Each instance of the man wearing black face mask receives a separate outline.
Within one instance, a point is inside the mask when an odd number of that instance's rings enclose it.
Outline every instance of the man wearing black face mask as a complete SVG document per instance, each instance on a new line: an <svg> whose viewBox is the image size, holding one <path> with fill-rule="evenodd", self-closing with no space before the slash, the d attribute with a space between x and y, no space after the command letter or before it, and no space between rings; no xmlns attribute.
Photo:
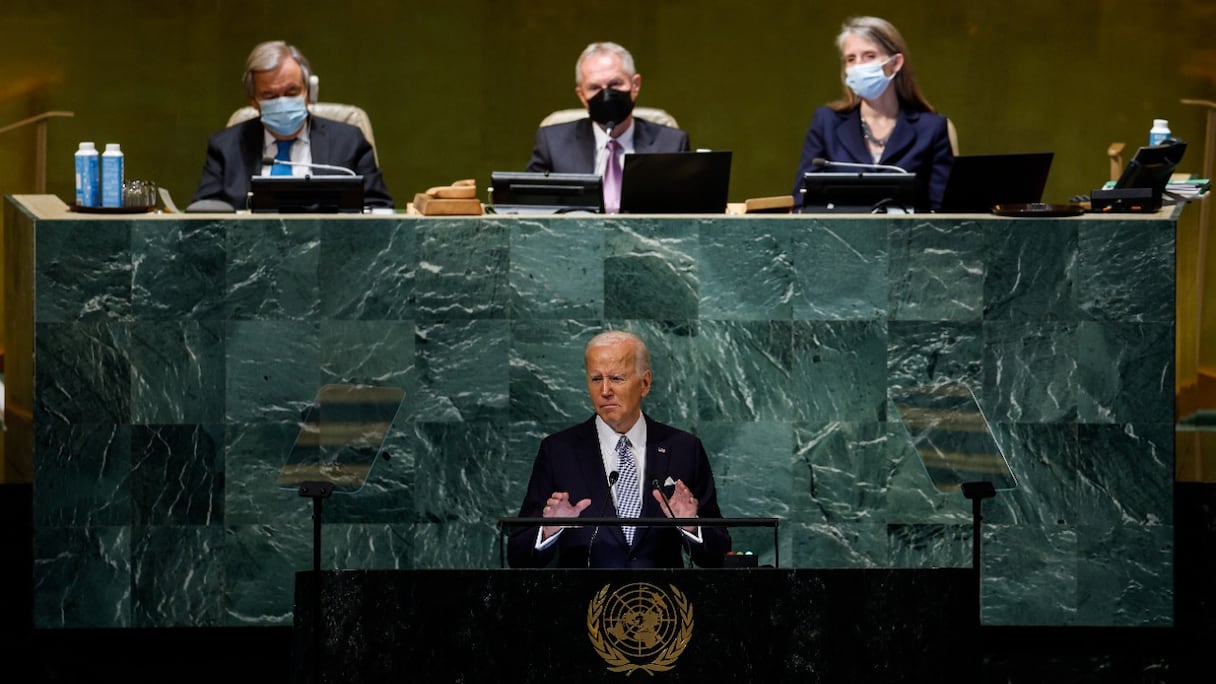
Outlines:
<svg viewBox="0 0 1216 684"><path fill-rule="evenodd" d="M589 44L576 62L576 94L588 110L589 118L538 128L534 149L527 170L531 172L594 173L605 176L605 209L613 214L619 206L619 185L622 160L625 153L677 152L690 150L688 135L683 131L632 117L633 106L640 89L641 75L636 73L632 56L626 49L613 42Z"/></svg>

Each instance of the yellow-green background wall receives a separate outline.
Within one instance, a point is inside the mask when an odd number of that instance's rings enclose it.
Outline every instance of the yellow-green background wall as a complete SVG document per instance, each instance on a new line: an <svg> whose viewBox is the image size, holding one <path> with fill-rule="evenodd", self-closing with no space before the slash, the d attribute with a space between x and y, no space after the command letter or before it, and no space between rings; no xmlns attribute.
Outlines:
<svg viewBox="0 0 1216 684"><path fill-rule="evenodd" d="M640 103L670 110L690 134L694 146L734 150L730 200L787 193L792 187L802 139L814 108L841 93L834 38L847 15L875 14L892 20L904 33L924 92L957 125L963 154L1051 150L1057 154L1044 199L1057 202L1094 188L1110 176L1105 149L1112 140L1143 145L1153 117L1168 118L1175 135L1193 142L1184 170L1200 170L1203 111L1179 103L1180 98L1216 99L1216 3L1209 0L952 0L845 3L804 0L620 0L610 3L540 0L449 0L444 2L208 0L0 0L0 126L50 109L76 112L49 125L48 192L72 200L72 154L80 140L122 143L128 177L154 180L171 191L180 207L190 202L208 138L244 100L240 79L248 49L264 39L285 39L303 48L321 79L321 100L356 103L370 113L387 184L402 207L417 192L461 178L475 178L483 194L491 170L524 168L537 122L551 110L578 105L573 92L574 61L586 43L614 39L632 50L643 78ZM1215 321L1189 305L1208 284L1195 282L1197 230L1184 222L1179 239L1179 385L1185 385L1205 356L1194 342L1200 320ZM0 133L0 194L33 191L34 130Z"/></svg>
<svg viewBox="0 0 1216 684"><path fill-rule="evenodd" d="M641 103L670 109L697 146L735 150L731 200L786 192L791 188L801 142L814 107L839 95L839 64L833 41L843 19L856 12L885 16L902 28L927 97L957 123L964 153L1052 150L1057 154L1045 199L1057 201L1088 190L1107 177L1106 146L1113 140L1142 143L1153 117L1168 117L1176 135L1197 141L1203 136L1201 111L1179 104L1180 97L1212 97L1216 88L1216 3L1198 0L1018 0L840 3L803 0L621 0L612 3L536 0L449 0L444 2L205 0L174 1L2 0L0 12L0 125L49 109L74 110L76 118L51 122L48 191L70 199L73 150L79 140L122 143L129 177L155 179L185 203L195 187L207 139L244 100L239 78L249 49L262 39L283 38L303 48L321 79L321 100L360 103L372 117L387 184L401 204L422 189L469 176L484 186L492 169L522 169L528 158L536 124L549 110L578 105L573 93L573 62L591 40L613 39L632 49L643 77ZM0 135L0 192L31 190L33 131Z"/></svg>

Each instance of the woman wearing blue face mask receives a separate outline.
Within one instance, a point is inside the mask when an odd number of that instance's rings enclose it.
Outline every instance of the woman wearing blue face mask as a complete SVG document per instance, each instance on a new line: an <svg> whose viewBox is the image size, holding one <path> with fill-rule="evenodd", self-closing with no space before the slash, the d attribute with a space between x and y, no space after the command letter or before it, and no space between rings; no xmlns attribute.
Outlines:
<svg viewBox="0 0 1216 684"><path fill-rule="evenodd" d="M859 17L846 21L837 39L842 58L844 97L816 110L805 139L793 194L798 203L804 173L815 171L856 171L865 169L816 166L816 159L853 164L877 164L897 166L918 175L918 208L939 209L953 159L946 118L938 114L917 87L904 39L893 25L877 17Z"/></svg>

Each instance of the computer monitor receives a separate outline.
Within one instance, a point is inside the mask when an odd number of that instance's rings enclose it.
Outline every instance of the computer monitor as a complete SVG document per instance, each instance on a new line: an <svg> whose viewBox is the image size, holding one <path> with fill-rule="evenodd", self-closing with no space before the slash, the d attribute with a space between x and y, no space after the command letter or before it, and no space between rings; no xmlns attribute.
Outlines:
<svg viewBox="0 0 1216 684"><path fill-rule="evenodd" d="M725 212L728 198L732 152L727 150L700 150L696 151L657 153L631 153L624 156L623 162L620 210L621 214L721 214Z"/></svg>
<svg viewBox="0 0 1216 684"><path fill-rule="evenodd" d="M595 174L544 173L524 172L499 172L491 172L490 197L494 212L501 214L551 214L577 212L603 213L603 193L601 177Z"/></svg>
<svg viewBox="0 0 1216 684"><path fill-rule="evenodd" d="M1146 188L1153 189L1155 195L1159 195L1165 188L1186 150L1187 144L1182 140L1171 139L1159 145L1140 147L1115 184L1115 189L1136 188Z"/></svg>
<svg viewBox="0 0 1216 684"><path fill-rule="evenodd" d="M911 173L867 172L808 172L803 175L803 189L802 213L887 213L910 212L916 208L917 192L917 176Z"/></svg>
<svg viewBox="0 0 1216 684"><path fill-rule="evenodd" d="M940 211L948 213L989 213L997 205L1041 203L1054 156L1053 152L1032 152L955 156L942 198Z"/></svg>
<svg viewBox="0 0 1216 684"><path fill-rule="evenodd" d="M364 208L364 188L362 175L327 175L323 176L252 176L251 184L250 210L255 213L362 213Z"/></svg>

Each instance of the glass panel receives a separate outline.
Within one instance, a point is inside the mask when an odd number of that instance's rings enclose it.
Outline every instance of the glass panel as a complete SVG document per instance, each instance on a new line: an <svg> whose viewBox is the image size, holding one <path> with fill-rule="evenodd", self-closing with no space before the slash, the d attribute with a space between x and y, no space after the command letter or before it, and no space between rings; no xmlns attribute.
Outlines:
<svg viewBox="0 0 1216 684"><path fill-rule="evenodd" d="M386 436L400 407L404 392L401 388L364 385L331 385L322 386L304 418L292 450L280 471L277 486L293 489L308 481L333 483L335 492L354 492L362 487L374 466Z"/></svg>
<svg viewBox="0 0 1216 684"><path fill-rule="evenodd" d="M971 390L965 385L956 382L937 385L890 389L890 397L935 488L942 492L958 492L962 484L968 482L991 482L997 490L1014 489L1017 483Z"/></svg>

